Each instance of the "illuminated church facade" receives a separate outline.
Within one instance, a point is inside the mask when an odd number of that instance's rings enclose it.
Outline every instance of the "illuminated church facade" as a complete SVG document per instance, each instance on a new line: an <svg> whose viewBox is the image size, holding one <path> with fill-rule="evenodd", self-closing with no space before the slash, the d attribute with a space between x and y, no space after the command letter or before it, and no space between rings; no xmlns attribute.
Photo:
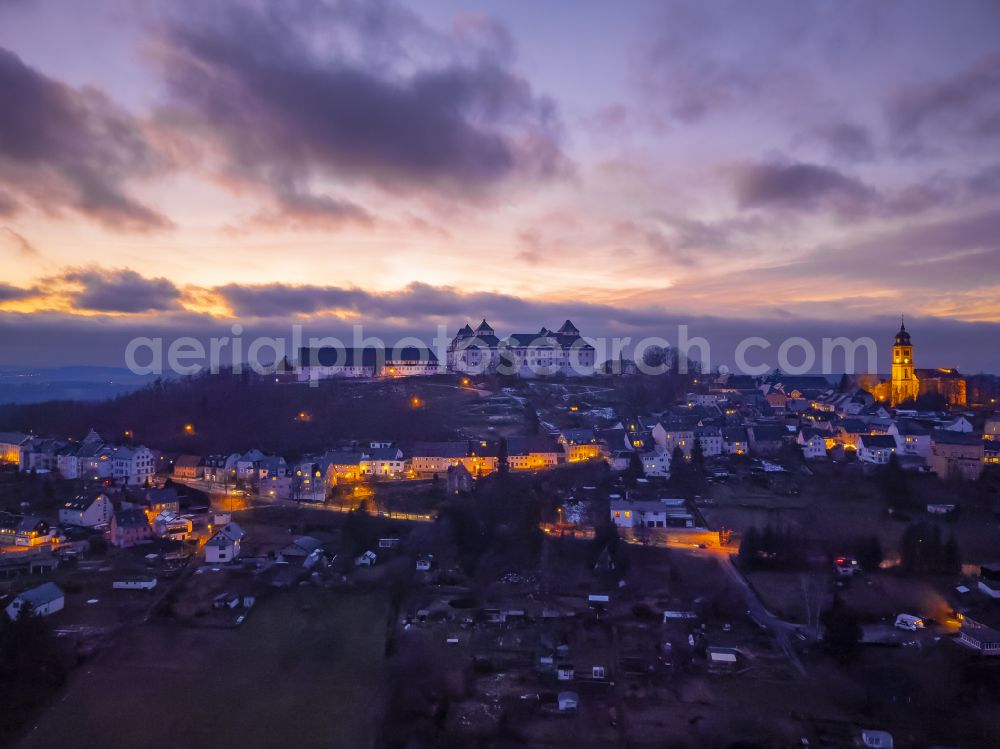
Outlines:
<svg viewBox="0 0 1000 749"><path fill-rule="evenodd" d="M879 401L887 401L894 407L922 396L934 394L941 395L949 406L966 406L966 380L955 368L919 369L915 367L914 348L909 332L905 329L905 323L901 323L900 329L895 336L892 349L892 361L891 376L888 381L882 381L869 389Z"/></svg>

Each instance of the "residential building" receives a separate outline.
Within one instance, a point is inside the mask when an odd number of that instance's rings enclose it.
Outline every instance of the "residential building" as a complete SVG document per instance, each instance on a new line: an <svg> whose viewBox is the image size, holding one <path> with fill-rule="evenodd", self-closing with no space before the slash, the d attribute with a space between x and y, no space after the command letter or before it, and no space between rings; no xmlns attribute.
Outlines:
<svg viewBox="0 0 1000 749"><path fill-rule="evenodd" d="M814 459L827 457L826 437L815 429L807 428L801 428L796 437L796 443L802 448L803 456L807 459Z"/></svg>
<svg viewBox="0 0 1000 749"><path fill-rule="evenodd" d="M82 495L68 501L60 508L58 516L60 524L83 527L93 527L110 523L114 513L114 506L110 499L103 493Z"/></svg>
<svg viewBox="0 0 1000 749"><path fill-rule="evenodd" d="M671 455L675 448L680 448L686 456L690 456L695 440L696 423L689 419L669 419L667 423L657 422L650 431L652 439L658 446Z"/></svg>
<svg viewBox="0 0 1000 749"><path fill-rule="evenodd" d="M37 473L58 471L58 454L68 444L67 441L32 437L21 445L20 456L20 470L24 472L33 471Z"/></svg>
<svg viewBox="0 0 1000 749"><path fill-rule="evenodd" d="M984 655L1000 656L1000 609L996 609L996 603L979 610L963 613L958 639L961 644Z"/></svg>
<svg viewBox="0 0 1000 749"><path fill-rule="evenodd" d="M351 483L358 480L362 476L361 465L367 455L363 452L356 450L336 450L327 452L321 459L320 463L326 465L326 473L327 485L331 487L342 482Z"/></svg>
<svg viewBox="0 0 1000 749"><path fill-rule="evenodd" d="M887 464L897 449L896 440L892 435L878 435L864 434L859 436L857 448L858 458L861 462L875 464Z"/></svg>
<svg viewBox="0 0 1000 749"><path fill-rule="evenodd" d="M746 428L740 427L727 427L723 429L723 448L725 453L729 455L747 455L749 452L749 439Z"/></svg>
<svg viewBox="0 0 1000 749"><path fill-rule="evenodd" d="M723 438L721 428L711 425L702 426L696 427L694 431L694 439L701 444L701 448L704 456L708 458L719 456L723 454Z"/></svg>
<svg viewBox="0 0 1000 749"><path fill-rule="evenodd" d="M567 462L579 462L601 458L603 454L601 442L593 429L577 428L579 429L565 429L559 434L557 439L563 447Z"/></svg>
<svg viewBox="0 0 1000 749"><path fill-rule="evenodd" d="M55 537L55 531L47 522L36 516L23 516L11 513L0 511L0 546L36 547L51 543Z"/></svg>
<svg viewBox="0 0 1000 749"><path fill-rule="evenodd" d="M141 509L133 508L119 509L112 517L111 524L111 544L120 548L129 548L144 542L152 536L152 529L146 515Z"/></svg>
<svg viewBox="0 0 1000 749"><path fill-rule="evenodd" d="M224 563L233 561L239 558L241 551L241 545L246 534L238 524L230 522L216 532L206 544L205 549L205 562L210 563Z"/></svg>
<svg viewBox="0 0 1000 749"><path fill-rule="evenodd" d="M236 471L236 462L240 456L236 453L228 455L215 455L209 456L205 459L202 467L204 479L208 482L219 484L234 484L237 478Z"/></svg>
<svg viewBox="0 0 1000 749"><path fill-rule="evenodd" d="M406 474L406 460L402 450L392 447L379 447L375 448L369 448L363 452L359 464L360 475L365 475L381 477L400 477Z"/></svg>
<svg viewBox="0 0 1000 749"><path fill-rule="evenodd" d="M152 482L155 470L152 451L143 446L136 447L119 447L115 449L112 456L113 464L113 470L112 477L126 485L135 486L141 486Z"/></svg>
<svg viewBox="0 0 1000 749"><path fill-rule="evenodd" d="M653 449L644 451L640 453L640 457L646 477L669 478L670 474L671 459L672 455L664 449L657 445Z"/></svg>
<svg viewBox="0 0 1000 749"><path fill-rule="evenodd" d="M984 439L992 441L1000 441L1000 414L994 413L985 420L984 424L983 435Z"/></svg>
<svg viewBox="0 0 1000 749"><path fill-rule="evenodd" d="M657 501L617 501L613 500L610 504L611 521L620 528L666 528L667 506Z"/></svg>
<svg viewBox="0 0 1000 749"><path fill-rule="evenodd" d="M180 513L180 497L177 488L171 486L160 488L151 488L146 491L143 503L143 508L146 514L149 520L164 512L176 514Z"/></svg>
<svg viewBox="0 0 1000 749"><path fill-rule="evenodd" d="M298 566L303 566L310 557L315 555L317 556L322 553L322 542L314 537L308 536L301 536L294 539L277 554L277 562L280 564L290 564Z"/></svg>
<svg viewBox="0 0 1000 749"><path fill-rule="evenodd" d="M306 458L290 467L291 481L291 493L289 498L300 501L315 502L323 502L327 496L327 474L328 466L321 461L314 458Z"/></svg>
<svg viewBox="0 0 1000 749"><path fill-rule="evenodd" d="M900 419L895 423L894 428L889 432L895 436L899 455L905 455L918 456L927 460L931 455L931 445L930 430L910 419Z"/></svg>
<svg viewBox="0 0 1000 749"><path fill-rule="evenodd" d="M173 478L180 480L193 480L201 478L204 474L204 469L201 456L188 454L181 454L175 460L173 466Z"/></svg>
<svg viewBox="0 0 1000 749"><path fill-rule="evenodd" d="M191 519L169 511L163 511L154 517L152 521L152 529L155 536L166 538L177 541L184 541L191 537L193 530L193 523Z"/></svg>
<svg viewBox="0 0 1000 749"><path fill-rule="evenodd" d="M265 459L266 455L258 449L254 448L238 456L235 461L235 475L237 479L245 481L254 481L259 479L259 470L261 461Z"/></svg>
<svg viewBox="0 0 1000 749"><path fill-rule="evenodd" d="M557 440L540 435L539 437L511 437L507 439L508 466L510 470L518 471L523 470L539 470L553 467L565 461L565 449Z"/></svg>
<svg viewBox="0 0 1000 749"><path fill-rule="evenodd" d="M931 432L931 453L928 463L932 471L942 478L954 476L968 480L977 480L984 470L984 442L980 435L936 429Z"/></svg>
<svg viewBox="0 0 1000 749"><path fill-rule="evenodd" d="M63 479L74 480L82 477L79 471L80 465L80 460L78 456L79 450L79 446L68 444L56 451L56 462L57 470Z"/></svg>
<svg viewBox="0 0 1000 749"><path fill-rule="evenodd" d="M21 453L22 447L29 439L28 435L18 432L0 432L0 463L7 463L20 466L21 460Z"/></svg>
<svg viewBox="0 0 1000 749"><path fill-rule="evenodd" d="M623 500L611 498L610 511L612 523L621 528L641 528L694 527L694 517L685 509L684 499L638 500Z"/></svg>
<svg viewBox="0 0 1000 749"><path fill-rule="evenodd" d="M760 455L775 455L782 449L786 439L790 437L788 430L783 425L761 424L755 424L748 428L749 445L753 452Z"/></svg>
<svg viewBox="0 0 1000 749"><path fill-rule="evenodd" d="M437 474L446 473L449 466L463 464L474 477L485 475L495 471L497 466L498 450L496 444L486 440L473 440L471 441L424 443L417 443L414 447L411 462L412 471L417 475L425 477Z"/></svg>

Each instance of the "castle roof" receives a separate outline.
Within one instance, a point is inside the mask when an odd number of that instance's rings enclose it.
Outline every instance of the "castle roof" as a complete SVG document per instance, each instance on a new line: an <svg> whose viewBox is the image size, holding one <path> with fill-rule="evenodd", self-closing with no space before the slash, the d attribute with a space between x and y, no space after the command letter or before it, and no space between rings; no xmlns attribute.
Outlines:
<svg viewBox="0 0 1000 749"><path fill-rule="evenodd" d="M557 333L565 335L575 335L579 334L579 331L568 318L560 328Z"/></svg>

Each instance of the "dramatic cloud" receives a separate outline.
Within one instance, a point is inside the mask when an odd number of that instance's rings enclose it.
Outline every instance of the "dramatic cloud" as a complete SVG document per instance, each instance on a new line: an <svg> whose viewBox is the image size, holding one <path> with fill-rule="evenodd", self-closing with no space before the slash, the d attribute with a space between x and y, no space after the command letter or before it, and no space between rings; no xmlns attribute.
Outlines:
<svg viewBox="0 0 1000 749"><path fill-rule="evenodd" d="M961 12L931 0L754 0L640 0L625 9L605 2L555 3L531 13L513 3L486 3L470 13L461 3L412 0L159 0L5 4L0 2L0 87L0 251L5 315L47 318L51 329L72 319L88 332L213 325L338 327L354 324L417 332L487 316L502 330L532 330L570 318L586 331L630 334L709 310L736 330L746 321L832 318L891 328L895 314L1000 322L997 134L1000 8L994 0L963 0ZM78 336L59 353L69 364L88 354L91 339ZM123 237L120 229L155 229L171 221L174 231Z"/></svg>
<svg viewBox="0 0 1000 749"><path fill-rule="evenodd" d="M927 82L909 87L897 94L889 103L887 113L899 150L905 153L919 153L926 149L939 150L940 146L935 137L960 135L978 142L1000 143L1000 52L983 57L970 67L951 77Z"/></svg>
<svg viewBox="0 0 1000 749"><path fill-rule="evenodd" d="M64 274L60 280L82 287L71 296L76 309L101 312L137 313L177 309L181 293L173 283L163 278L146 278L129 269L111 270L94 268L82 270L72 270Z"/></svg>
<svg viewBox="0 0 1000 749"><path fill-rule="evenodd" d="M481 292L466 293L454 288L412 282L401 290L390 292L371 292L360 289L328 286L273 284L244 286L232 284L215 289L237 316L258 317L279 317L302 314L350 312L350 316L371 325L378 326L388 319L433 319L456 316L476 310L492 310L495 314L524 305L524 301L509 295Z"/></svg>
<svg viewBox="0 0 1000 749"><path fill-rule="evenodd" d="M211 142L221 157L225 179L269 185L284 205L295 195L293 209L330 215L319 201L331 201L334 215L341 213L340 198L313 198L309 186L321 178L378 186L385 190L471 196L515 176L552 176L564 167L552 102L534 94L528 82L514 74L494 48L499 31L488 34L492 42L474 59L447 51L455 41L436 36L427 50L430 30L391 3L358 4L344 2L312 7L289 3L266 3L260 12L245 8L213 18L189 16L169 22L159 35L154 55L170 96L159 121ZM488 28L481 23L462 26L464 36L480 37L469 28ZM357 218L359 208L351 207L350 218Z"/></svg>
<svg viewBox="0 0 1000 749"><path fill-rule="evenodd" d="M856 216L868 212L877 198L877 192L859 180L845 175L836 169L812 164L768 162L742 165L734 169L734 186L737 200L740 208L775 208L796 211L830 210L842 216Z"/></svg>
<svg viewBox="0 0 1000 749"><path fill-rule="evenodd" d="M679 300L697 294L704 298L715 298L734 293L730 304L759 307L762 302L760 288L782 288L789 297L784 306L804 305L814 314L828 313L833 302L840 317L852 308L851 297L866 298L867 308L858 310L858 314L869 314L890 304L907 313L917 302L921 307L954 306L950 314L968 319L997 319L996 291L1000 284L991 269L1000 266L1000 211L988 210L959 218L905 223L902 227L878 232L863 238L822 243L811 250L772 266L724 274L710 279L695 279L673 290ZM993 291L993 303L974 310L952 302L965 294L977 294Z"/></svg>
<svg viewBox="0 0 1000 749"><path fill-rule="evenodd" d="M12 214L24 203L43 213L59 214L67 208L115 228L144 229L165 228L170 220L126 195L125 184L132 177L151 174L160 167L159 159L147 140L138 121L95 88L72 88L27 66L17 55L0 47L0 94L3 112L0 116L0 214Z"/></svg>

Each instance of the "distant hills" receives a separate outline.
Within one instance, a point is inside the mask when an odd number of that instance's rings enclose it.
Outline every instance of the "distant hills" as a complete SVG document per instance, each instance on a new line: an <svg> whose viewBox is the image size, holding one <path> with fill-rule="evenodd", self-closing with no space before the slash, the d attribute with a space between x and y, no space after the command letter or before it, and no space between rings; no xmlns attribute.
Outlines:
<svg viewBox="0 0 1000 749"><path fill-rule="evenodd" d="M100 400L114 397L131 392L152 382L157 377L149 375L137 375L124 368L93 366L76 366L49 368L36 368L9 366L0 366L0 404L27 404L55 400Z"/></svg>

